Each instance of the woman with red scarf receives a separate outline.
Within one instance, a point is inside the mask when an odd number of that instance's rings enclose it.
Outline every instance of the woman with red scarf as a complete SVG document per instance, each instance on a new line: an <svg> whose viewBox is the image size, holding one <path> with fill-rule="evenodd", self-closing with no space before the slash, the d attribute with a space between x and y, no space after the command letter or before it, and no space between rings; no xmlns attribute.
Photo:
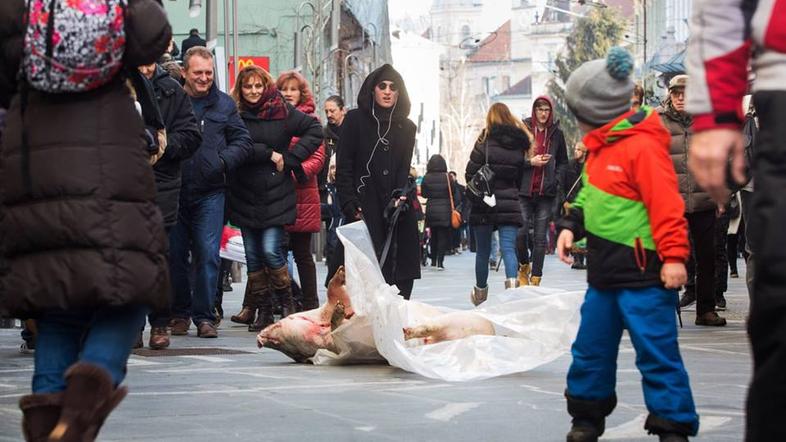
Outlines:
<svg viewBox="0 0 786 442"><path fill-rule="evenodd" d="M233 322L249 324L249 331L260 330L273 322L273 295L282 307L282 317L294 312L291 285L282 241L285 233L284 226L295 223L297 214L295 185L292 176L302 183L308 181L302 163L320 147L322 139L321 126L316 119L301 112L285 101L268 72L257 66L248 66L239 72L232 94L253 141L253 160L246 163L230 176L228 197L231 223L241 228L248 270L248 282L241 312L231 318ZM293 137L298 137L297 143L290 147Z"/></svg>
<svg viewBox="0 0 786 442"><path fill-rule="evenodd" d="M289 238L288 249L292 250L297 267L302 293L302 298L297 306L305 310L313 309L319 307L317 291L316 268L311 251L311 244L312 234L320 231L321 225L321 208L317 177L326 162L324 146L320 145L318 149L302 163L303 170L307 180L302 183L296 183L297 207L297 218L295 223L286 227ZM298 110L317 119L315 112L316 108L312 93L307 81L301 74L294 71L289 71L281 74L275 84L287 102ZM290 144L290 149L294 149L300 139L294 137Z"/></svg>

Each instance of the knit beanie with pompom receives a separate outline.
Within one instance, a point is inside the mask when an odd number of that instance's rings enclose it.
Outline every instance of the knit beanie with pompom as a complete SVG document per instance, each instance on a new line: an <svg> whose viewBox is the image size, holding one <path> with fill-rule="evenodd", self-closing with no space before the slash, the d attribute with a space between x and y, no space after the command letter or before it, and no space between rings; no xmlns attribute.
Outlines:
<svg viewBox="0 0 786 442"><path fill-rule="evenodd" d="M631 106L631 99L634 83L630 76L633 69L633 60L628 51L619 47L612 47L605 59L597 59L585 63L571 73L566 84L566 98L568 106L575 115L577 119L593 126L603 126L629 110Z"/></svg>

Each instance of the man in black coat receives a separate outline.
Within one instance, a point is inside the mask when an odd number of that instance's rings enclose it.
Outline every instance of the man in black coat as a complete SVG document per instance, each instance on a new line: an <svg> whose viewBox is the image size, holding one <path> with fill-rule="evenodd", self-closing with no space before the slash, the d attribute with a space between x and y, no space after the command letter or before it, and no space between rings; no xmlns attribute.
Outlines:
<svg viewBox="0 0 786 442"><path fill-rule="evenodd" d="M410 165L414 149L416 125L408 119L411 105L402 76L391 66L386 64L373 72L365 79L358 96L358 108L348 112L342 126L342 135L338 147L336 185L346 223L361 219L366 222L378 259L385 259L382 272L387 282L398 286L401 295L407 300L411 294L414 280L420 278L419 246L417 224L414 211L406 210L410 205L410 200L415 193L408 189ZM389 232L392 239L389 244L387 254L383 252ZM390 222L397 209L400 209L396 224Z"/></svg>
<svg viewBox="0 0 786 442"><path fill-rule="evenodd" d="M139 67L139 71L152 83L155 96L166 131L166 147L163 156L153 165L156 185L156 202L162 213L164 220L164 227L168 231L177 224L181 183L181 162L192 157L201 144L202 136L188 96L178 82L171 77L168 72L155 63ZM152 312L148 317L151 327L149 344L151 348L162 349L169 346L169 338L167 328L171 313L167 310Z"/></svg>
<svg viewBox="0 0 786 442"><path fill-rule="evenodd" d="M200 46L206 46L206 40L201 37L197 28L192 28L189 33L189 37L183 40L181 44L181 51L180 53L184 58L186 53L191 47Z"/></svg>

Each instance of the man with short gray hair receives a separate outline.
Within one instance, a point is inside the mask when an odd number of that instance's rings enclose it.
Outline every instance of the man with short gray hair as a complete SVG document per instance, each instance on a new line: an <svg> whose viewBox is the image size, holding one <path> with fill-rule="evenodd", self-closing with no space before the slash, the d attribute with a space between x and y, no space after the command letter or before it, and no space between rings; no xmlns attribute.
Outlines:
<svg viewBox="0 0 786 442"><path fill-rule="evenodd" d="M202 143L194 155L183 163L182 182L178 220L170 235L170 265L174 291L171 326L173 335L186 335L189 327L189 316L197 327L198 337L217 338L216 319L213 309L220 265L219 249L225 218L224 213L226 176L253 155L251 139L232 98L219 90L214 81L214 62L212 53L204 47L198 45L188 50L184 57L185 92L189 95L196 119L202 133ZM193 287L191 279L193 265Z"/></svg>

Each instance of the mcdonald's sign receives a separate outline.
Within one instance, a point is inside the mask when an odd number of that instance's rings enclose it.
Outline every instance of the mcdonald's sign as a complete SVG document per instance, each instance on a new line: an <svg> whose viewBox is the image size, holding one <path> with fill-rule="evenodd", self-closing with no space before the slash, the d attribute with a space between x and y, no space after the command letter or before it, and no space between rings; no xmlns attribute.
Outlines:
<svg viewBox="0 0 786 442"><path fill-rule="evenodd" d="M255 56L240 56L238 59L238 71L250 65L257 65L269 71L270 67L270 61L269 57ZM229 82L230 90L234 87L235 77L233 74L234 70L234 58L230 57L228 62L229 72Z"/></svg>

